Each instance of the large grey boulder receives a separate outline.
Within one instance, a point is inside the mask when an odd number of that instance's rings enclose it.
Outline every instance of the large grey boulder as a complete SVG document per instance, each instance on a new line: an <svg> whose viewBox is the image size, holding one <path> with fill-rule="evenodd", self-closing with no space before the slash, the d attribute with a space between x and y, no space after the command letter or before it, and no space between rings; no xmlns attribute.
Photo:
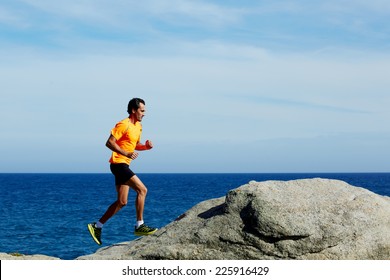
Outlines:
<svg viewBox="0 0 390 280"><path fill-rule="evenodd" d="M233 259L390 259L390 197L381 196L362 188L352 186L342 181L323 179L303 179L305 180L282 181L251 182L227 193L226 197L205 201L195 206L173 222L161 229L154 235L100 249L95 254L79 257L79 259Z"/></svg>

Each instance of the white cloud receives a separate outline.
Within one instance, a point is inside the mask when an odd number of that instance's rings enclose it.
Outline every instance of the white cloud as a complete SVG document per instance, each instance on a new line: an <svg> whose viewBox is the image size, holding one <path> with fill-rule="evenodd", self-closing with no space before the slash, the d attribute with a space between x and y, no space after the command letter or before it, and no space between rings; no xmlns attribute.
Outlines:
<svg viewBox="0 0 390 280"><path fill-rule="evenodd" d="M239 22L241 19L248 11L241 8L237 8L227 7L220 5L202 1L187 1L178 0L169 2L157 1L148 1L147 4L148 8L154 14L170 21L174 21L178 25L181 21L186 23L193 22L190 24L200 24L209 27L219 27L233 24Z"/></svg>
<svg viewBox="0 0 390 280"><path fill-rule="evenodd" d="M390 5L389 1L383 0L375 0L371 1L359 0L334 0L325 2L324 7L330 8L334 11L338 11L342 12L346 14L357 13L365 15L369 15L371 13L386 14L390 14Z"/></svg>
<svg viewBox="0 0 390 280"><path fill-rule="evenodd" d="M28 25L20 14L18 15L13 11L12 10L5 7L1 7L0 5L0 23L1 23L6 26L14 26L18 28L26 28Z"/></svg>
<svg viewBox="0 0 390 280"><path fill-rule="evenodd" d="M185 0L165 1L149 0L141 1L118 1L98 0L69 1L63 2L44 0L23 0L22 2L33 8L37 11L40 11L52 16L54 21L58 17L65 19L71 19L83 22L98 24L99 26L106 25L125 28L131 28L135 21L145 26L145 21L154 20L159 20L181 25L182 24L189 25L200 24L208 27L213 26L218 27L237 22L242 15L243 9L229 8L208 2L200 1L189 1Z"/></svg>
<svg viewBox="0 0 390 280"><path fill-rule="evenodd" d="M221 41L221 46L228 42L236 42L274 51L292 50L301 51L352 46L357 49L361 48L386 49L383 45L388 39L389 26L383 15L389 10L383 1L368 2L364 1L322 1L264 1L257 3L239 3L215 1L192 1L186 0L164 1L151 0L143 1L115 1L99 0L67 1L63 2L44 0L23 0L6 3L0 13L0 20L17 29L23 29L24 33L19 34L17 42L39 46L46 50L52 47L68 51L83 52L87 51L84 46L90 51L106 49L122 45L130 49L139 46L141 50L146 44L157 45L187 41L188 44L211 41ZM152 52L158 52L158 48L154 48Z"/></svg>

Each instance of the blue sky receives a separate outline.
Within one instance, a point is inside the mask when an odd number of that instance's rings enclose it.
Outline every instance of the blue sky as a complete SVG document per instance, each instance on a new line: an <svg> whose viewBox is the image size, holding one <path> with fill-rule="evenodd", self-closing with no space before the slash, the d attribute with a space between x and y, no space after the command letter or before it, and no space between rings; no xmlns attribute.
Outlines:
<svg viewBox="0 0 390 280"><path fill-rule="evenodd" d="M109 172L108 163L110 153L104 144L116 122L126 117L127 102L133 97L143 97L146 102L147 114L143 122L143 140L152 139L155 149L144 152L131 165L136 172L390 172L390 128L387 123L390 118L389 70L390 64L390 2L386 0L270 1L159 1L155 0L135 1L82 0L76 1L22 0L2 0L0 4L0 83L1 87L0 122L0 172Z"/></svg>

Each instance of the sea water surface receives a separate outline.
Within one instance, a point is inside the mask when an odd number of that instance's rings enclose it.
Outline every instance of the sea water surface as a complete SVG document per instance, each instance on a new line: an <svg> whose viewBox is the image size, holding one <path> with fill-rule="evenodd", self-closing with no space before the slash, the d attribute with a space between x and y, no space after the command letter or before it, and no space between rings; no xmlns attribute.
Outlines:
<svg viewBox="0 0 390 280"><path fill-rule="evenodd" d="M0 252L30 254L43 254L70 260L79 256L93 253L100 248L91 238L87 229L87 224L98 220L110 204L115 201L116 195L113 177L111 174L0 174L0 219L1 223L0 238ZM378 194L390 196L390 173L305 173L267 174L260 173L256 174L137 174L149 189L144 213L145 221L148 225L160 228L169 223L191 207L202 201L223 196L230 190L236 188L253 180L259 181L272 180L288 180L308 178L326 178L343 180L353 185L366 188ZM104 247L137 238L133 235L135 219L135 210L134 205L135 193L130 191L128 205L104 225L102 238Z"/></svg>

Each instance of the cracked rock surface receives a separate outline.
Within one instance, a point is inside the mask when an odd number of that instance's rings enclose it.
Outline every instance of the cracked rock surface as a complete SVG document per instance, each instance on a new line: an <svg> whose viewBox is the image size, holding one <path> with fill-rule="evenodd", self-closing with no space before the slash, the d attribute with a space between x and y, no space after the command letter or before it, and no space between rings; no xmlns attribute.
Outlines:
<svg viewBox="0 0 390 280"><path fill-rule="evenodd" d="M342 181L316 178L290 181L281 181L251 182L236 189L229 191L225 197L205 201L195 206L182 215L175 221L162 228L155 234L132 241L102 248L94 254L80 257L77 259L165 259L169 260L176 259L220 259L390 259L390 197L380 196L365 189L349 185Z"/></svg>

